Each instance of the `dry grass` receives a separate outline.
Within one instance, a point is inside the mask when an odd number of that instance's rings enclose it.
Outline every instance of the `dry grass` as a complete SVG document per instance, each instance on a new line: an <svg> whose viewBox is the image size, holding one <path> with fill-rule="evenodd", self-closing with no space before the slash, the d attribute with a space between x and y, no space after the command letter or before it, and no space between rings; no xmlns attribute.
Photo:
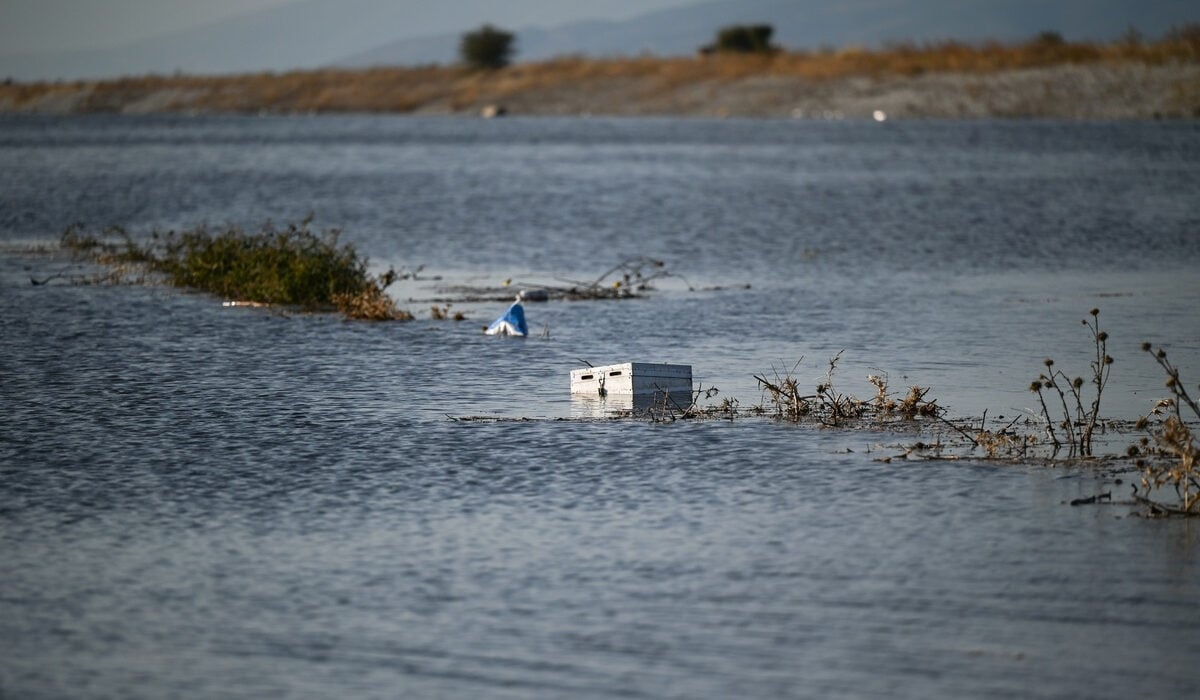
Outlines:
<svg viewBox="0 0 1200 700"><path fill-rule="evenodd" d="M517 64L498 71L477 71L458 66L303 71L222 76L149 76L85 83L0 84L0 107L18 109L59 96L79 95L71 109L86 112L127 111L132 104L146 111L267 112L419 112L442 113L474 111L487 104L523 98L531 101L557 91L586 87L596 92L618 84L633 97L665 94L696 86L718 86L754 78L777 78L817 83L856 77L878 79L944 73L975 75L1054 66L1100 64L1153 66L1200 63L1200 27L1186 27L1152 43L1132 39L1108 44L1070 43L1041 39L1019 44L941 42L933 44L900 44L876 51L851 47L835 50L743 54L721 53L703 56L670 58L644 57L604 59L564 57L536 63Z"/></svg>

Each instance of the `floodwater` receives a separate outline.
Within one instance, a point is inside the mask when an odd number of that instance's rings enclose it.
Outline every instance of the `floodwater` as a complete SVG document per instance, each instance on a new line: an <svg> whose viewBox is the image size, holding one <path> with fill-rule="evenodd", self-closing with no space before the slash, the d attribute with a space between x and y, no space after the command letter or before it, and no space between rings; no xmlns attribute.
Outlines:
<svg viewBox="0 0 1200 700"><path fill-rule="evenodd" d="M1031 464L883 461L911 437L786 425L749 417L730 421L566 420L594 410L568 397L568 372L586 362L678 362L745 408L761 401L753 374L789 370L815 386L838 351L837 389L869 397L865 374L886 372L897 392L919 383L955 416L1016 417L1035 408L1027 388L1046 358L1085 376L1092 342L1080 322L1096 306L1116 361L1101 413L1132 419L1163 395L1161 370L1138 349L1143 340L1163 345L1191 382L1200 377L1200 128L1196 123L863 122L547 119L473 120L356 117L0 117L0 697L791 697L1180 697L1200 695L1200 534L1192 523L1142 519L1125 503L1131 475ZM361 324L326 316L221 306L219 299L158 287L76 286L55 275L88 271L45 251L69 223L120 224L136 235L197 225L297 221L312 211L316 227L334 227L378 268L425 268L391 290L419 319L407 324ZM505 303L454 304L469 321L433 321L427 309L450 285L549 284L591 279L633 255L662 259L671 273L642 300L526 304L535 337L514 341L480 334ZM1070 508L1066 501L1105 492L1119 503Z"/></svg>

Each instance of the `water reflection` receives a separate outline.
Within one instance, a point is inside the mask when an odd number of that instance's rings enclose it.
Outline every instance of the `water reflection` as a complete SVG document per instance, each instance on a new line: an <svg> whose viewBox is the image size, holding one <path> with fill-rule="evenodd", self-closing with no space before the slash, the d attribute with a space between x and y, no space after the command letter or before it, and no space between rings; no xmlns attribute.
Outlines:
<svg viewBox="0 0 1200 700"><path fill-rule="evenodd" d="M626 394L620 395L612 394L605 396L571 393L569 416L574 419L596 419L630 415L649 415L674 408L686 408L689 401L666 394L644 394L634 395Z"/></svg>

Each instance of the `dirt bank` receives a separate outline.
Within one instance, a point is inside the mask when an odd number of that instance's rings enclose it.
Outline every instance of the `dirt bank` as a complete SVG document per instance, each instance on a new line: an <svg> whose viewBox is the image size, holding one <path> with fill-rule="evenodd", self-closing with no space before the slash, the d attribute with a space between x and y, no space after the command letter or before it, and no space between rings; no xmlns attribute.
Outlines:
<svg viewBox="0 0 1200 700"><path fill-rule="evenodd" d="M595 115L737 117L868 118L878 110L893 118L1006 118L1127 119L1200 117L1200 61L1175 61L1155 65L1138 61L1110 61L976 70L868 70L828 75L780 68L780 61L713 62L702 59L644 59L603 62L572 59L516 66L483 74L455 67L401 68L209 77L147 77L95 82L0 85L0 112L52 114L93 113L258 113L381 112L433 115L477 115L490 105L499 105L514 115Z"/></svg>

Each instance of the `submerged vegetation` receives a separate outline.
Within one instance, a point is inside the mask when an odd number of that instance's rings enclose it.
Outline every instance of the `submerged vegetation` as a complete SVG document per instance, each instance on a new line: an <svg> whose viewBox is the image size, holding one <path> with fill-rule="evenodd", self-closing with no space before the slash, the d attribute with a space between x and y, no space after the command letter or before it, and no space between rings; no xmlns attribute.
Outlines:
<svg viewBox="0 0 1200 700"><path fill-rule="evenodd" d="M349 244L341 244L339 230L312 231L310 217L281 229L268 222L253 234L233 225L214 231L203 225L183 231L152 232L147 240L137 240L121 227L113 225L96 234L77 224L66 228L59 241L62 248L107 267L105 274L68 278L78 283L163 283L218 295L233 305L294 307L306 311L339 311L349 318L374 321L411 320L414 315L398 307L385 290L398 279L441 281L441 276L419 277L423 265L412 271L390 269L379 276L368 273L368 262ZM664 261L639 255L621 260L590 281L559 280L567 285L526 284L507 279L497 288L454 286L440 288L451 297L431 299L430 319L464 321L467 314L449 307L458 302L511 301L515 293L524 301L633 299L653 289L656 280L681 276L669 272ZM59 273L33 284L43 284L66 275Z"/></svg>
<svg viewBox="0 0 1200 700"><path fill-rule="evenodd" d="M214 232L203 226L181 232L153 233L147 242L138 242L120 227L110 227L97 236L76 225L67 229L60 240L63 247L110 266L115 277L158 275L169 284L211 293L234 301L297 307L307 311L338 310L350 318L368 320L411 320L411 314L398 308L385 290L397 277L393 270L376 277L367 272L367 259L360 257L351 244L339 244L339 230L331 229L318 233L309 229L312 217L278 230L269 222L254 234L233 226Z"/></svg>
<svg viewBox="0 0 1200 700"><path fill-rule="evenodd" d="M619 261L595 278L588 280L556 279L557 284L506 279L497 287L484 287L455 285L443 287L438 290L450 296L435 298L434 302L482 302L511 301L517 292L523 301L561 301L614 300L638 298L655 289L655 281L673 277L687 284L689 291L696 291L682 275L671 272L664 261L644 256L633 256ZM721 288L707 288L706 291L716 291Z"/></svg>
<svg viewBox="0 0 1200 700"><path fill-rule="evenodd" d="M866 376L875 396L863 400L836 387L835 376L842 352L830 358L824 376L810 391L795 377L800 361L788 369L753 375L764 395L759 405L744 409L728 396L715 405L701 405L719 394L715 387L700 388L688 396L663 396L646 414L653 422L767 416L785 422L830 428L914 432L928 437L904 448L902 454L880 458L884 463L895 459L950 460L982 458L1003 463L1026 463L1032 460L1061 465L1102 465L1118 471L1137 471L1140 478L1131 498L1159 516L1200 516L1200 446L1196 438L1200 405L1187 390L1180 372L1161 347L1141 346L1165 372L1168 395L1135 423L1102 419L1100 403L1115 361L1109 353L1109 333L1101 328L1099 309L1092 309L1082 323L1091 338L1090 380L1068 374L1050 358L1030 387L1041 408L990 429L986 410L982 418L950 419L924 386L893 393L885 371ZM412 315L398 308L385 289L398 278L416 278L416 273L369 275L366 261L348 244L340 244L337 230L313 233L310 218L279 230L268 224L255 234L231 226L215 233L201 227L177 233L156 234L140 243L119 227L95 235L75 225L62 234L61 246L110 267L106 281L149 282L151 278L243 302L297 307L311 311L338 310L353 319L410 320ZM669 275L663 261L638 257L621 261L594 280L551 291L542 289L536 300L627 298L652 287L653 281ZM1144 436L1121 452L1096 447L1098 433L1123 434L1139 430ZM446 304L431 307L430 318L462 320L466 317ZM1113 501L1109 492L1077 504Z"/></svg>
<svg viewBox="0 0 1200 700"><path fill-rule="evenodd" d="M868 401L834 389L834 375L842 353L838 352L829 362L824 380L817 384L813 393L804 393L794 374L801 361L781 375L777 369L772 379L758 375L754 377L770 402L772 414L778 418L792 422L811 420L828 427L838 427L854 421L870 420L883 421L898 418L912 420L918 417L939 418L943 411L934 401L924 399L929 389L916 386L911 386L904 398L898 400L890 391L886 374L868 376L868 381L876 388L876 395Z"/></svg>
<svg viewBox="0 0 1200 700"><path fill-rule="evenodd" d="M1200 516L1200 447L1195 432L1200 418L1200 404L1187 391L1179 369L1169 361L1165 350L1143 343L1143 350L1151 354L1167 375L1166 386L1171 395L1156 402L1149 414L1130 424L1100 418L1101 399L1115 359L1108 353L1108 333L1100 328L1098 309L1092 309L1082 323L1091 335L1095 355L1091 362L1090 395L1082 377L1071 378L1050 359L1044 360L1045 369L1029 389L1039 397L1040 413L1013 419L998 429L988 428L986 412L980 419L949 420L936 402L925 398L929 389L913 385L901 399L890 393L886 374L867 376L877 395L868 401L834 389L834 376L841 352L830 359L824 379L810 392L802 389L794 374L799 361L789 371L754 376L764 394L764 402L751 412L794 423L809 423L828 428L865 428L890 431L900 426L912 426L935 435L934 445L920 442L905 447L899 459L967 459L981 451L989 461L1024 463L1032 459L1060 465L1102 464L1120 470L1137 469L1141 486L1134 486L1133 501L1147 506L1151 515ZM1124 451L1098 455L1095 448L1097 431L1111 429L1120 434L1132 429L1146 434ZM688 411L683 417L736 414L736 407L727 403L718 409ZM1111 501L1111 493L1077 501L1073 505ZM929 420L925 426L914 426L914 421Z"/></svg>

